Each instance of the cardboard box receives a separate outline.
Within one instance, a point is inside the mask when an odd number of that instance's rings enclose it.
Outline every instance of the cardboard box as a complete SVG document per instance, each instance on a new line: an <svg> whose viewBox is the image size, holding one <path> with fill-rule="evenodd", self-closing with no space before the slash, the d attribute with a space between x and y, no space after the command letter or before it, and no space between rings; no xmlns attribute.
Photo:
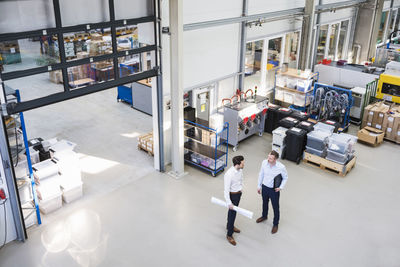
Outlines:
<svg viewBox="0 0 400 267"><path fill-rule="evenodd" d="M103 36L100 34L96 33L92 33L91 35L90 33L91 40L94 41L101 41L103 40Z"/></svg>
<svg viewBox="0 0 400 267"><path fill-rule="evenodd" d="M373 115L372 124L375 125L379 125L382 127L385 115L389 110L390 108L390 106L383 103L384 102L379 102L378 105L373 108L372 109ZM379 127L375 127L378 128L379 130Z"/></svg>
<svg viewBox="0 0 400 267"><path fill-rule="evenodd" d="M400 120L400 113L395 113L393 114L387 114L384 119L383 126L383 127L385 130L385 138L389 139L390 140L395 140L395 133L398 128L398 127Z"/></svg>
<svg viewBox="0 0 400 267"><path fill-rule="evenodd" d="M370 127L366 127L358 131L358 140L376 146L382 143L383 141L384 136L384 132L380 130Z"/></svg>

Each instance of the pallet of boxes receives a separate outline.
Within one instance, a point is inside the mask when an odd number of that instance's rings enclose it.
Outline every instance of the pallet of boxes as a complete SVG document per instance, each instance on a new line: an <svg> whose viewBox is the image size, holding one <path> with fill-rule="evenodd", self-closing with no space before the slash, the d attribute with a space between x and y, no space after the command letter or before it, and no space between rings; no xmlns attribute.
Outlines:
<svg viewBox="0 0 400 267"><path fill-rule="evenodd" d="M73 151L75 144L65 140L49 139L51 140L35 142L35 148L41 147L40 148L48 153L49 157L48 159L44 159L38 163L32 165L33 173L35 181L37 194L39 201L39 209L43 214L47 214L56 210L62 207L62 202L69 203L83 196L82 186L83 186L78 154Z"/></svg>
<svg viewBox="0 0 400 267"><path fill-rule="evenodd" d="M149 155L154 156L154 150L153 133L151 132L146 134L145 134L138 137L138 149L141 150L146 151Z"/></svg>
<svg viewBox="0 0 400 267"><path fill-rule="evenodd" d="M351 135L343 133L334 133L336 127L320 122L314 126L314 130L307 134L307 142L306 149L304 153L304 162L317 167L321 169L333 172L343 177L347 175L355 165L356 159L354 145L357 140L357 138Z"/></svg>
<svg viewBox="0 0 400 267"><path fill-rule="evenodd" d="M382 143L384 139L388 140L393 142L400 143L400 105L393 103L386 103L383 101L368 105L364 110L363 120L362 122L361 129L358 133L358 140L371 145L376 146Z"/></svg>

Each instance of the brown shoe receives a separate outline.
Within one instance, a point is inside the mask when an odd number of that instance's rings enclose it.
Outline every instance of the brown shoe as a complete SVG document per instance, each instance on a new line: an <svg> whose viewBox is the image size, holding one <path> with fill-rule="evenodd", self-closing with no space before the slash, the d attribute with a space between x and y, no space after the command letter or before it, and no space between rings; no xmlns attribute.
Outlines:
<svg viewBox="0 0 400 267"><path fill-rule="evenodd" d="M228 242L234 246L236 246L236 242L232 236L227 236L227 238Z"/></svg>
<svg viewBox="0 0 400 267"><path fill-rule="evenodd" d="M267 220L267 217L261 217L257 219L256 222L257 223L263 222L263 221Z"/></svg>
<svg viewBox="0 0 400 267"><path fill-rule="evenodd" d="M240 233L241 232L240 229L239 229L235 227L234 226L233 231L236 233Z"/></svg>
<svg viewBox="0 0 400 267"><path fill-rule="evenodd" d="M277 233L278 229L278 226L273 226L272 230L271 231L272 235L273 234Z"/></svg>

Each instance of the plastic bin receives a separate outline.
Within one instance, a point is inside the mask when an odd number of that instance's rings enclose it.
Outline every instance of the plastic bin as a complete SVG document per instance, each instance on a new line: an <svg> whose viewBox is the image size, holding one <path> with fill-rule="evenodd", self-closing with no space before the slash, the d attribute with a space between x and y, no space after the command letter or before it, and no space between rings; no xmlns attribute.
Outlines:
<svg viewBox="0 0 400 267"><path fill-rule="evenodd" d="M294 102L294 93L288 92L284 92L284 97L283 101L286 103L293 104Z"/></svg>
<svg viewBox="0 0 400 267"><path fill-rule="evenodd" d="M286 117L279 121L279 126L284 127L288 129L289 129L296 126L299 122L297 119L290 117Z"/></svg>
<svg viewBox="0 0 400 267"><path fill-rule="evenodd" d="M38 196L38 198L42 200L46 200L52 198L53 196L61 193L60 184L60 175L59 177L58 175L51 178L49 178L41 182L40 184L36 185L36 189Z"/></svg>
<svg viewBox="0 0 400 267"><path fill-rule="evenodd" d="M311 87L311 85L312 81L310 80L299 80L301 79L297 80L297 90L303 92L308 92Z"/></svg>
<svg viewBox="0 0 400 267"><path fill-rule="evenodd" d="M63 188L62 191L62 199L65 203L69 203L73 201L82 197L83 193L83 184L82 182L73 187Z"/></svg>
<svg viewBox="0 0 400 267"><path fill-rule="evenodd" d="M34 177L39 180L42 180L48 178L46 177L51 177L58 173L58 167L56 163L56 161L49 159L44 161L43 161L33 165L32 167L34 172Z"/></svg>
<svg viewBox="0 0 400 267"><path fill-rule="evenodd" d="M277 121L281 121L280 120L289 116L290 116L293 111L294 110L292 110L288 108L279 108L278 111L278 117Z"/></svg>
<svg viewBox="0 0 400 267"><path fill-rule="evenodd" d="M309 116L307 113L296 110L294 110L290 116L291 117L292 117L300 121L304 121L308 120Z"/></svg>
<svg viewBox="0 0 400 267"><path fill-rule="evenodd" d="M283 146L284 144L284 140L286 136L286 132L288 129L283 127L279 127L272 132L273 136L273 139L272 143L277 145L279 146Z"/></svg>
<svg viewBox="0 0 400 267"><path fill-rule="evenodd" d="M36 150L31 147L29 147L29 151L31 159L31 161L32 165L40 162L39 153L40 152Z"/></svg>
<svg viewBox="0 0 400 267"><path fill-rule="evenodd" d="M297 79L291 78L287 78L287 87L292 89L296 89L297 83Z"/></svg>
<svg viewBox="0 0 400 267"><path fill-rule="evenodd" d="M349 157L349 153L339 153L332 150L328 149L326 159L327 159L340 164L345 164L347 161Z"/></svg>
<svg viewBox="0 0 400 267"><path fill-rule="evenodd" d="M276 88L275 91L275 100L282 101L284 101L284 91L280 89Z"/></svg>
<svg viewBox="0 0 400 267"><path fill-rule="evenodd" d="M287 159L296 163L299 164L302 157L305 146L306 136L307 132L304 130L294 127L290 129L285 133L287 134L286 139L284 155L282 158Z"/></svg>
<svg viewBox="0 0 400 267"><path fill-rule="evenodd" d="M286 87L287 83L287 77L283 75L277 75L276 80L276 86L282 87Z"/></svg>
<svg viewBox="0 0 400 267"><path fill-rule="evenodd" d="M316 155L320 157L325 158L326 156L326 149L322 150L318 150L311 147L306 146L306 152Z"/></svg>
<svg viewBox="0 0 400 267"><path fill-rule="evenodd" d="M341 126L342 125L338 122L331 120L326 120L320 123L325 124L329 125L327 126L332 126L334 127L334 131L332 132L336 132L334 133L338 132L338 130Z"/></svg>
<svg viewBox="0 0 400 267"><path fill-rule="evenodd" d="M282 158L283 151L285 150L285 146L281 146L274 144L272 144L272 150L276 151L279 155L279 158Z"/></svg>
<svg viewBox="0 0 400 267"><path fill-rule="evenodd" d="M46 200L39 200L39 207L40 211L44 214L47 214L56 210L62 207L62 196L61 192L58 194L53 196L53 197Z"/></svg>
<svg viewBox="0 0 400 267"><path fill-rule="evenodd" d="M296 127L300 128L301 129L308 131L306 132L308 133L314 130L314 124L310 122L306 121L303 121L299 123Z"/></svg>
<svg viewBox="0 0 400 267"><path fill-rule="evenodd" d="M277 120L278 116L278 112L279 106L271 104L269 105L268 106L267 113L265 121L264 131L270 133L276 128Z"/></svg>
<svg viewBox="0 0 400 267"><path fill-rule="evenodd" d="M344 154L345 153L351 152L353 149L353 144L356 142L357 138L353 136L346 134L337 134L333 133L329 138L329 143L328 148L332 151L333 151Z"/></svg>
<svg viewBox="0 0 400 267"><path fill-rule="evenodd" d="M321 151L325 149L327 145L328 141L328 137L332 134L329 132L319 130L315 130L307 134L307 146L315 149Z"/></svg>
<svg viewBox="0 0 400 267"><path fill-rule="evenodd" d="M318 122L314 127L315 130L318 131L322 131L329 132L330 134L330 135L334 132L335 128L335 126L324 123Z"/></svg>

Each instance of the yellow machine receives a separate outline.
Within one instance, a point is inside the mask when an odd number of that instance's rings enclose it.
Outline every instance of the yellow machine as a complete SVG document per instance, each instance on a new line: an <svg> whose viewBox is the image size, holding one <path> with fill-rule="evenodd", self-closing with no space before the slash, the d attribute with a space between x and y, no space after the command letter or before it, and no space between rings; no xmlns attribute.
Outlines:
<svg viewBox="0 0 400 267"><path fill-rule="evenodd" d="M380 77L377 88L376 98L387 100L393 102L400 103L400 76L395 75L391 75L383 73Z"/></svg>

